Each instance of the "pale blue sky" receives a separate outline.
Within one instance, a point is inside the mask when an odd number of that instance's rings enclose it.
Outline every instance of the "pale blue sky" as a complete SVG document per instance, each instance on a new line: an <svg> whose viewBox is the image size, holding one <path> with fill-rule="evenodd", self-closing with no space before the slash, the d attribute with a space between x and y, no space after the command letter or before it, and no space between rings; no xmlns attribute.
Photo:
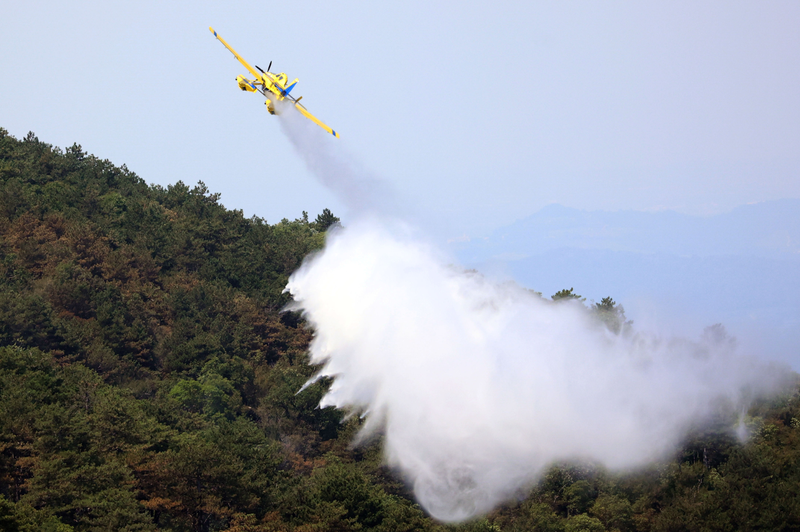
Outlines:
<svg viewBox="0 0 800 532"><path fill-rule="evenodd" d="M91 153L129 167L150 183L205 182L228 206L275 221L328 207L346 218L343 206L310 175L257 95L239 92L233 78L244 71L207 29L211 25L250 62L301 78L295 91L311 111L342 134L339 148L386 180L430 217L438 235L479 234L527 215L552 202L585 209L676 209L690 213L715 213L745 203L800 195L800 4L795 1L745 2L278 2L27 2L6 3L0 10L0 125L19 138L32 129L41 139L62 147L78 142Z"/></svg>

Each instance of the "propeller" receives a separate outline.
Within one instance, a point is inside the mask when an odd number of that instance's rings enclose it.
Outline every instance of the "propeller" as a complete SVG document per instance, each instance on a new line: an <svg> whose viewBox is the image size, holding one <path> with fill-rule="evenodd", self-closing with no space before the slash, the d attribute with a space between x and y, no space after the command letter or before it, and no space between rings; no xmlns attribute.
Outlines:
<svg viewBox="0 0 800 532"><path fill-rule="evenodd" d="M272 65L272 61L270 61L269 65L266 72L257 65L254 66L260 71L265 74L270 71L271 65Z"/></svg>

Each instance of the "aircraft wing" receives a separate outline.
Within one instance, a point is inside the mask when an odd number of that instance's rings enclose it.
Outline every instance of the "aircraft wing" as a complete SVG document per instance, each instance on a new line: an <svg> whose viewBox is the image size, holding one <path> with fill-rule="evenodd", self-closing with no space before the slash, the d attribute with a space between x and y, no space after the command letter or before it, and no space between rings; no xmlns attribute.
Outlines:
<svg viewBox="0 0 800 532"><path fill-rule="evenodd" d="M261 75L235 51L224 39L219 36L215 30L211 27L209 27L210 30L214 35L235 57L256 79L260 79Z"/></svg>
<svg viewBox="0 0 800 532"><path fill-rule="evenodd" d="M315 117L310 113L299 103L295 102L295 106L298 110L302 114L306 117L329 133L339 139L339 134L334 130Z"/></svg>

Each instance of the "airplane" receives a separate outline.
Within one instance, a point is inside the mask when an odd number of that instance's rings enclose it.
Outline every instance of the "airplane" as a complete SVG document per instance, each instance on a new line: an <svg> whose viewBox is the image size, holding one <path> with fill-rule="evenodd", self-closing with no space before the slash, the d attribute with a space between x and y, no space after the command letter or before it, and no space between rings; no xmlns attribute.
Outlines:
<svg viewBox="0 0 800 532"><path fill-rule="evenodd" d="M269 71L272 65L271 60L266 71L257 66L258 72L237 53L213 28L208 27L214 35L255 78L251 80L241 75L237 76L236 80L239 87L242 91L259 92L267 98L265 103L270 114L276 114L274 100L288 100L292 102L301 114L335 137L339 138L339 134L334 130L312 115L308 111L300 102L302 96L298 98L293 97L290 93L300 79L296 78L287 86L288 78L285 73L276 74Z"/></svg>

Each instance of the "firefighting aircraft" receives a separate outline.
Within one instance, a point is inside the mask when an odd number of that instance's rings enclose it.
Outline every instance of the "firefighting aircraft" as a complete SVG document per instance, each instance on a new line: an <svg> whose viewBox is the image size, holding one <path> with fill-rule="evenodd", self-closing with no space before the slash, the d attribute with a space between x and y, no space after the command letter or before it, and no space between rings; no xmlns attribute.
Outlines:
<svg viewBox="0 0 800 532"><path fill-rule="evenodd" d="M299 112L329 133L338 138L340 134L309 113L303 105L299 103L302 97L295 98L289 94L299 80L296 78L287 86L288 76L284 73L275 74L269 71L272 64L271 60L266 72L256 65L258 72L237 53L213 28L208 27L214 35L255 78L255 80L250 80L241 75L237 76L236 80L241 91L259 92L267 98L265 103L270 114L275 114L274 100L290 100L295 106Z"/></svg>

